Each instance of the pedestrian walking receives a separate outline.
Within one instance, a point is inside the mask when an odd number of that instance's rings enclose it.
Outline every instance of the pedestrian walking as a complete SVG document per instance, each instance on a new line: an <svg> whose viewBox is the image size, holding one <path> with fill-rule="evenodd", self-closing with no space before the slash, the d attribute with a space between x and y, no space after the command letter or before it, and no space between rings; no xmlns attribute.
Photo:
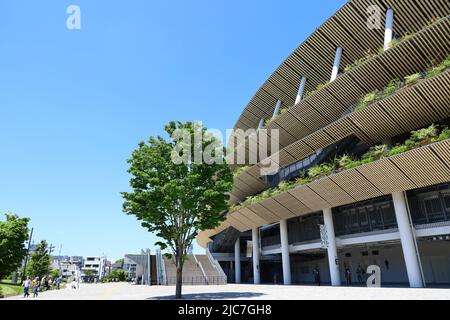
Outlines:
<svg viewBox="0 0 450 320"><path fill-rule="evenodd" d="M35 278L34 282L33 291L33 298L38 297L38 296L40 289L41 283L39 278L37 278L39 277Z"/></svg>
<svg viewBox="0 0 450 320"><path fill-rule="evenodd" d="M71 283L71 288L73 289L77 289L77 283L75 279L74 277Z"/></svg>
<svg viewBox="0 0 450 320"><path fill-rule="evenodd" d="M358 281L361 286L363 283L363 275L365 274L364 270L360 264L359 263L357 270L356 269L357 277Z"/></svg>
<svg viewBox="0 0 450 320"><path fill-rule="evenodd" d="M316 285L320 286L321 285L320 276L320 272L318 266L317 266L313 269L313 273Z"/></svg>
<svg viewBox="0 0 450 320"><path fill-rule="evenodd" d="M347 286L350 286L352 282L351 275L351 270L349 266L345 265L345 274L346 282Z"/></svg>
<svg viewBox="0 0 450 320"><path fill-rule="evenodd" d="M49 291L50 290L49 281L47 277L43 277L45 278L43 279L45 291Z"/></svg>
<svg viewBox="0 0 450 320"><path fill-rule="evenodd" d="M24 298L30 297L29 296L29 290L31 286L31 280L28 276L24 282L23 281L24 293Z"/></svg>
<svg viewBox="0 0 450 320"><path fill-rule="evenodd" d="M60 288L60 285L62 278L60 275L58 278L56 278L55 282L57 290L61 289Z"/></svg>

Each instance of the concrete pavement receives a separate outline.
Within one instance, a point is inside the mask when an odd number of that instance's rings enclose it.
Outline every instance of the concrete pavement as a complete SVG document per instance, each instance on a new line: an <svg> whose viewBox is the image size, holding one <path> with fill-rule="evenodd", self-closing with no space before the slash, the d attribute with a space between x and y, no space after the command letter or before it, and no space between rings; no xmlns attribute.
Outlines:
<svg viewBox="0 0 450 320"><path fill-rule="evenodd" d="M358 287L298 286L230 284L222 286L183 286L184 299L209 300L262 300L332 300L336 299L343 300L351 299L362 300L382 300L386 299L395 300L450 300L450 289L421 289L399 288L366 288ZM143 300L147 299L154 300L172 299L176 288L172 286L139 286L126 283L107 283L105 284L81 284L80 288L76 290L69 288L40 293L39 297L34 299L45 300ZM11 297L7 299L25 299L22 297Z"/></svg>

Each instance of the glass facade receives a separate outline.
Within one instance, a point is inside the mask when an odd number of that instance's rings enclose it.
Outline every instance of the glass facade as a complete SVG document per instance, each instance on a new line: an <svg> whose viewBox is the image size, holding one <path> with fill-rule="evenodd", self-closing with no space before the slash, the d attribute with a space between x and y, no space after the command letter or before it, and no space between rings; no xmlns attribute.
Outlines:
<svg viewBox="0 0 450 320"><path fill-rule="evenodd" d="M408 201L410 209L412 221L416 225L450 221L450 183L444 184L426 188L414 190L407 192Z"/></svg>
<svg viewBox="0 0 450 320"><path fill-rule="evenodd" d="M314 240L320 240L320 230L319 225L324 223L323 220L323 216L322 212L319 212L305 216L292 219L288 220L288 230L289 244L299 243Z"/></svg>
<svg viewBox="0 0 450 320"><path fill-rule="evenodd" d="M266 228L262 228L260 231L261 239L261 245L262 247L266 247L274 245L278 245L281 243L280 232L280 226L277 224Z"/></svg>
<svg viewBox="0 0 450 320"><path fill-rule="evenodd" d="M319 163L331 161L333 159L337 156L344 154L349 154L355 156L359 156L368 150L369 146L358 139L355 135L351 135L323 149L318 150L314 153L301 160L280 169L276 174L262 177L263 181L271 188L277 187L281 181L289 181L300 176L310 168Z"/></svg>
<svg viewBox="0 0 450 320"><path fill-rule="evenodd" d="M336 236L339 236L353 234L396 228L397 226L392 198L390 197L383 197L357 203L336 208L333 209L333 216Z"/></svg>

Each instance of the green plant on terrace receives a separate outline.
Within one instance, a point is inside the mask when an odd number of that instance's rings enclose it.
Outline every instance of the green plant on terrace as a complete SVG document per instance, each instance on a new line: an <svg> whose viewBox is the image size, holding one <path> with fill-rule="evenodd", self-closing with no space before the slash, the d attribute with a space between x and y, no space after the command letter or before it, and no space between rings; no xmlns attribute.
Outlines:
<svg viewBox="0 0 450 320"><path fill-rule="evenodd" d="M309 178L314 179L316 179L327 175L331 173L332 173L335 168L335 166L334 164L324 163L322 164L318 164L312 167L308 170L308 174Z"/></svg>
<svg viewBox="0 0 450 320"><path fill-rule="evenodd" d="M298 186L305 185L330 174L334 172L338 172L343 169L347 170L358 166L376 161L385 157L389 157L397 155L418 147L434 142L442 141L450 138L450 128L444 127L440 131L438 126L433 124L428 127L412 131L410 137L401 144L396 145L390 149L384 144L377 145L373 147L358 159L346 154L336 158L330 163L324 163L316 165L307 170L301 170L297 179L293 182L282 181L276 188L268 189L261 193L252 197L248 197L241 203L230 207L230 212L261 201L268 198L289 190Z"/></svg>
<svg viewBox="0 0 450 320"><path fill-rule="evenodd" d="M306 176L304 177L300 177L295 180L295 184L298 185L305 185L313 181L308 177Z"/></svg>
<svg viewBox="0 0 450 320"><path fill-rule="evenodd" d="M269 118L264 121L264 127L266 127L273 121L275 117L273 116Z"/></svg>
<svg viewBox="0 0 450 320"><path fill-rule="evenodd" d="M400 87L401 83L402 82L398 79L394 79L390 81L387 87L383 90L383 94L385 95L389 95L393 93Z"/></svg>
<svg viewBox="0 0 450 320"><path fill-rule="evenodd" d="M420 73L416 73L405 77L405 83L408 84L412 84L417 82L421 77Z"/></svg>
<svg viewBox="0 0 450 320"><path fill-rule="evenodd" d="M346 169L350 169L358 166L362 163L359 160L355 159L352 156L345 154L340 157L336 159L337 163L338 164L340 168Z"/></svg>
<svg viewBox="0 0 450 320"><path fill-rule="evenodd" d="M322 89L331 82L329 81L326 82L321 84L320 84L317 86L316 91L318 91Z"/></svg>
<svg viewBox="0 0 450 320"><path fill-rule="evenodd" d="M388 46L390 47L388 48L391 48L395 46L399 43L400 43L402 39L400 38L395 38L391 40Z"/></svg>
<svg viewBox="0 0 450 320"><path fill-rule="evenodd" d="M400 145L402 144L398 145L397 145L391 148L388 153L388 156L392 156L406 152L408 149L409 148L405 145Z"/></svg>
<svg viewBox="0 0 450 320"><path fill-rule="evenodd" d="M370 104L376 101L379 96L379 92L375 91L365 95L362 99L360 103L355 109L355 111L362 109L366 107Z"/></svg>
<svg viewBox="0 0 450 320"><path fill-rule="evenodd" d="M383 90L382 92L376 91L367 94L363 97L358 105L354 107L354 111L358 111L368 106L372 103L376 102L396 92L404 84L398 79L393 79ZM436 64L435 60L430 61L430 64L426 72L425 78L430 78L439 74L450 68L450 55L439 64ZM405 77L404 80L405 85L410 84L414 84L418 82L422 79L422 75L419 73L415 73Z"/></svg>
<svg viewBox="0 0 450 320"><path fill-rule="evenodd" d="M264 127L266 127L273 121L278 118L278 117L286 112L287 112L288 108L284 107L282 109L281 107L279 114L277 115L275 115L265 120L264 125Z"/></svg>
<svg viewBox="0 0 450 320"><path fill-rule="evenodd" d="M239 167L233 172L233 176L236 177L238 176L249 168L249 166L241 166Z"/></svg>
<svg viewBox="0 0 450 320"><path fill-rule="evenodd" d="M415 131L413 131L412 130L410 139L415 142L419 142L423 140L430 139L437 136L438 131L436 125L433 124L429 126L430 127L420 129Z"/></svg>
<svg viewBox="0 0 450 320"><path fill-rule="evenodd" d="M293 188L296 185L292 182L283 181L278 185L278 189L282 192L287 191Z"/></svg>
<svg viewBox="0 0 450 320"><path fill-rule="evenodd" d="M378 92L375 91L370 93L365 96L364 97L362 101L365 103L370 103L376 100L378 95Z"/></svg>
<svg viewBox="0 0 450 320"><path fill-rule="evenodd" d="M444 127L439 136L432 138L432 141L435 142L444 141L442 140L450 139L450 129L448 127Z"/></svg>
<svg viewBox="0 0 450 320"><path fill-rule="evenodd" d="M435 76L441 73L446 70L450 67L450 55L448 56L447 56L445 60L444 60L438 65L434 65L434 61L430 62L432 63L432 65L428 71L427 70L425 78L430 78Z"/></svg>

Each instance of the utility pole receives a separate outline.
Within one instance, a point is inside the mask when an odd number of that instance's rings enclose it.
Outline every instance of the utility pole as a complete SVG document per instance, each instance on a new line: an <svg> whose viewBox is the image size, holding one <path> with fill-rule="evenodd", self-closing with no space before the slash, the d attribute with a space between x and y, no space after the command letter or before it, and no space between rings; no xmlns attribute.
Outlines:
<svg viewBox="0 0 450 320"><path fill-rule="evenodd" d="M30 248L33 234L34 227L33 229L32 227L31 231L28 244L26 258L25 256L25 261L21 277L21 282L25 281L24 280L25 275L26 271L26 267L28 262Z"/></svg>
<svg viewBox="0 0 450 320"><path fill-rule="evenodd" d="M49 253L48 253L50 257L52 255L50 254L54 251L52 250L55 249L55 246L54 246L51 244L50 244L49 249Z"/></svg>

